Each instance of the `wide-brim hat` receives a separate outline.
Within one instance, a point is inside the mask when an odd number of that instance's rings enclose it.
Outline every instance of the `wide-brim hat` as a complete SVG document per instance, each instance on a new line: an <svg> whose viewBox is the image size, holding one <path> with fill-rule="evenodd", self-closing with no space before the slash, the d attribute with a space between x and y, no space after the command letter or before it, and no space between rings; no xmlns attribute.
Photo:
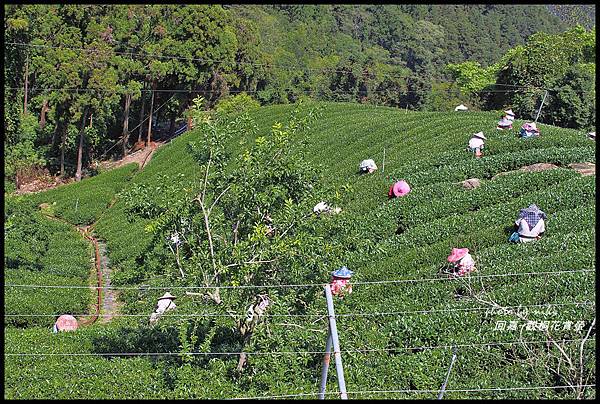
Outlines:
<svg viewBox="0 0 600 404"><path fill-rule="evenodd" d="M58 330L67 331L76 330L78 327L78 323L76 319L76 318L71 315L66 314L58 317L55 324Z"/></svg>
<svg viewBox="0 0 600 404"><path fill-rule="evenodd" d="M376 167L375 161L371 159L367 159L360 162L359 166L361 168Z"/></svg>
<svg viewBox="0 0 600 404"><path fill-rule="evenodd" d="M477 137L482 139L487 140L487 139L483 133L484 132L479 132L472 135L475 137Z"/></svg>
<svg viewBox="0 0 600 404"><path fill-rule="evenodd" d="M167 292L157 300L168 299L176 299L176 297L172 295L168 292Z"/></svg>
<svg viewBox="0 0 600 404"><path fill-rule="evenodd" d="M526 130L527 131L537 131L538 129L535 122L531 122L533 123L527 123L523 124L522 128Z"/></svg>
<svg viewBox="0 0 600 404"><path fill-rule="evenodd" d="M451 254L447 257L448 262L453 262L457 261L461 259L469 252L469 248L453 248Z"/></svg>
<svg viewBox="0 0 600 404"><path fill-rule="evenodd" d="M468 110L468 109L465 105L461 104L456 107L455 106L455 111L464 110Z"/></svg>
<svg viewBox="0 0 600 404"><path fill-rule="evenodd" d="M326 202L320 202L314 206L313 211L314 213L318 213L329 209L329 208Z"/></svg>
<svg viewBox="0 0 600 404"><path fill-rule="evenodd" d="M506 112L506 114L514 117L515 114L514 113L512 110L513 109L508 109L504 111L505 114Z"/></svg>
<svg viewBox="0 0 600 404"><path fill-rule="evenodd" d="M339 278L343 278L348 279L353 275L353 271L349 270L346 266L342 266L342 267L332 272L332 276Z"/></svg>
<svg viewBox="0 0 600 404"><path fill-rule="evenodd" d="M392 192L394 196L398 197L403 196L409 193L411 189L407 182L403 180L400 180L393 184L392 188Z"/></svg>

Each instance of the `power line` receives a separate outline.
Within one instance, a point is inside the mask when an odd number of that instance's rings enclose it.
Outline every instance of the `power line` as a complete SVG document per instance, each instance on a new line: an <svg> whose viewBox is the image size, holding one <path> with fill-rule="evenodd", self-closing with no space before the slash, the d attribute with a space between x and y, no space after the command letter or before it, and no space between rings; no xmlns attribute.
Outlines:
<svg viewBox="0 0 600 404"><path fill-rule="evenodd" d="M10 353L4 353L5 356L65 356L69 357L80 356L165 356L183 356L187 355L198 356L221 356L240 355L243 353L247 355L294 355L317 354L324 354L328 352L324 351L265 351L253 352L248 352L124 352L118 353L114 352L94 353ZM340 353L361 353L384 352L392 352L406 350L445 349L455 347L472 347L502 345L507 345L520 343L525 344L548 343L548 340L526 341L501 341L484 343L458 344L430 346L402 347L392 348L341 350ZM567 339L561 340L558 342L572 342L585 340L582 338L577 339ZM586 341L591 341L591 339L586 339Z"/></svg>
<svg viewBox="0 0 600 404"><path fill-rule="evenodd" d="M440 309L407 311L385 312L362 312L354 313L336 314L336 317L361 317L378 316L439 313L466 311L495 310L488 307L474 307L472 308L458 308ZM538 307L571 306L588 306L595 305L595 302L572 302L568 303L551 303L530 305L508 306L503 306L500 311L504 311L510 309L516 309ZM173 314L165 313L164 317L231 317L231 314L215 313L203 313ZM264 317L326 317L326 314L265 314ZM4 317L56 317L56 314L4 314ZM148 314L99 314L99 317L148 317ZM83 317L89 314L71 314L76 317ZM245 316L245 314L240 314L240 316Z"/></svg>
<svg viewBox="0 0 600 404"><path fill-rule="evenodd" d="M352 282L352 286L365 285L388 284L395 284L432 281L478 279L501 277L535 275L543 275L573 273L595 272L595 269L581 269L583 270L563 271L544 271L515 273L495 274L461 277L442 277L436 278L406 279L356 282ZM210 286L157 286L159 287L145 286L130 287L124 286L104 286L100 289L127 290L154 290L177 289L236 289L259 288L287 288L310 287L324 287L328 283L318 283L316 284L293 284L271 285L242 285L236 286L226 285L220 286L216 285ZM68 289L85 288L89 288L89 286L59 285L44 285L22 284L5 284L4 287L45 288L64 288Z"/></svg>

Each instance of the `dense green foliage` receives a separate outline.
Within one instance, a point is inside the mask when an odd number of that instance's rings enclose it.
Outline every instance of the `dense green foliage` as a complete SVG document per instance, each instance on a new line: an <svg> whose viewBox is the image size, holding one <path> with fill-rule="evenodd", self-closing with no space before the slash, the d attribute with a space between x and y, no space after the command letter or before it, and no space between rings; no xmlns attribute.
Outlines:
<svg viewBox="0 0 600 404"><path fill-rule="evenodd" d="M174 134L198 94L206 98L209 109L234 94L245 94L221 104L221 110L235 100L240 104L290 103L304 97L333 101L350 101L434 111L448 111L463 102L476 109L488 106L481 102L505 87L477 88L477 97L468 97L473 88L454 84L446 65L467 62L488 69L497 66L502 55L534 36L558 34L570 28L543 5L132 5L11 5L5 5L5 121L6 179L13 181L32 167L45 167L53 174L81 178L91 173L88 169L97 159L126 154L132 144ZM542 122L587 129L595 120L590 70L574 69L555 84L563 90L552 95L542 117ZM494 100L494 105L514 104L522 116L530 113L532 105L539 105L539 94L525 93L518 99ZM532 81L509 78L509 84L532 86ZM534 69L530 73L536 81L547 79Z"/></svg>
<svg viewBox="0 0 600 404"><path fill-rule="evenodd" d="M584 321L584 329L549 331L575 363L579 364L580 341L561 341L584 338L593 317L594 273L595 259L595 176L582 176L565 166L572 162L595 161L595 143L576 131L540 124L542 137L520 141L514 131L495 131L497 113L426 113L351 104L308 104L290 117L293 106L272 106L228 120L203 114L196 115L195 129L160 149L144 170L135 174L95 226L96 235L106 240L113 270L113 284L133 288L121 291L122 312L133 315L50 338L48 331L35 326L24 330L5 326L6 353L87 353L91 356L5 356L5 398L66 398L68 394L99 398L225 398L317 392L323 355L315 353L264 355L260 352L322 351L326 340L325 303L321 287L220 289L218 305L213 297L185 295L183 290L215 293L214 289L191 289L195 286L328 282L330 271L346 264L354 272L354 293L335 302L342 351L375 350L370 352L342 352L348 391L383 390L432 390L428 393L349 393L350 398L433 398L442 383L451 357L451 349L434 347L461 344L447 389L561 386L583 380L595 385L594 339L583 347L583 374L579 366L554 374L561 354L554 345L547 345L544 332L521 329L513 332L495 330L496 320L516 320L515 315L485 312L489 307L475 297L504 306L559 304L550 313L530 311L528 318L552 321ZM508 244L508 238L519 210L534 202L548 214L546 236L533 244ZM573 389L534 389L509 391L447 392L445 398L575 398ZM469 279L450 280L440 273L452 247L469 247L479 270ZM149 328L147 318L162 290L147 288L165 286L178 297L176 310ZM247 307L257 293L267 294L272 303L246 340L242 326ZM481 130L488 136L483 158L476 160L465 148L471 134ZM219 277L203 278L214 275L203 209L216 204L210 220ZM395 179L407 179L413 191L403 198L388 200L386 192ZM340 215L315 217L310 210L321 199L344 209ZM494 176L536 162L556 163L561 168L537 173L515 172ZM167 239L174 229L186 237L179 256L184 277ZM358 163L364 158L374 158L380 170L364 177L357 173ZM190 352L240 352L253 352L240 372L238 355L185 355ZM170 352L175 354L155 357L114 357L107 354L123 352ZM483 183L475 190L465 190L456 183L476 175ZM304 134L297 125L315 106L320 108ZM267 206L276 233L268 238L263 215ZM361 281L412 280L400 283L361 285ZM238 245L232 245L233 227L240 218ZM332 367L328 387L335 392L335 377ZM378 312L395 314L348 316L344 314ZM544 343L514 344L519 338ZM177 317L197 313L218 314L211 316ZM588 388L582 396L592 398L596 394ZM55 190L67 193L72 184ZM543 274L554 271L576 271L562 274ZM251 266L243 261L266 261ZM503 345L469 345L507 342Z"/></svg>
<svg viewBox="0 0 600 404"><path fill-rule="evenodd" d="M473 95L473 100L485 109L498 109L510 106L516 114L524 119L539 118L540 121L564 127L588 130L594 130L596 121L595 110L595 27L588 31L578 26L560 34L552 35L540 32L530 36L525 43L510 50L497 63L484 68L472 61L446 66L462 91ZM505 92L487 92L488 89L510 88ZM539 110L543 99L543 108Z"/></svg>
<svg viewBox="0 0 600 404"><path fill-rule="evenodd" d="M92 251L89 245L78 232L69 225L43 217L36 206L29 200L21 198L7 197L5 201L4 258L4 279L6 284L31 285L70 285L87 286L92 266L91 256ZM5 325L25 326L38 325L51 327L55 320L54 316L62 314L86 314L91 297L87 288L75 289L28 288L6 287L4 296L5 300ZM45 314L45 316L19 316L19 314L34 315Z"/></svg>

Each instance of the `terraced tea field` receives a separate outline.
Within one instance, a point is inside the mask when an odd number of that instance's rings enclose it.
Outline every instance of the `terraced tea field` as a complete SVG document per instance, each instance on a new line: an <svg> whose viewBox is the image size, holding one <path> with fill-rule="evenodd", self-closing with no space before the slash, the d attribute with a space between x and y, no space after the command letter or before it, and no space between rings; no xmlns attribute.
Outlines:
<svg viewBox="0 0 600 404"><path fill-rule="evenodd" d="M169 193L197 188L203 176L188 151L188 142L200 140L197 132L186 133L158 150L141 172L128 166L56 190L5 201L5 265L5 398L226 398L293 395L288 398L317 398L327 331L326 308L322 285L329 281L329 273L343 264L353 270L353 293L335 303L348 398L435 399L448 369L454 346L458 356L450 375L445 398L595 398L595 389L569 385L595 385L595 175L584 176L567 167L570 163L595 162L595 142L572 130L540 125L541 138L519 140L516 131L496 131L497 114L489 112L447 113L408 112L392 108L326 102L321 117L311 126L307 156L320 170L328 194L343 211L338 215L306 221L328 220L328 226L314 226L319 246L310 262L297 263L297 268L312 268L297 274L296 294L309 302L303 307L290 307L277 300L282 293L276 286L263 288L273 301L264 324L258 328L248 349L248 369L236 374L239 346L232 337L234 321L224 309L190 294L166 262L151 262L152 236L145 229L151 220L129 216L121 195L133 187L144 187L144 201L159 203ZM41 216L38 205L48 203L53 215L75 225L92 225L95 236L105 241L112 269L111 280L124 304L121 314L107 323L89 325L73 333L52 334L50 328L57 314L83 314L93 298L90 247L74 229ZM507 242L520 208L536 203L547 215L545 236L535 243L511 244ZM477 264L477 272L456 280L440 272L452 247L468 247ZM176 310L151 328L146 323L163 286L178 296ZM285 121L292 105L263 107L253 115L260 134L267 133L275 121ZM471 134L482 130L488 139L481 160L465 150ZM388 201L387 192L392 182L404 178L413 190L406 196ZM553 163L560 168L538 172L508 172L535 163ZM380 168L371 175L358 175L358 163L372 157ZM327 398L337 398L337 380L333 363L329 373ZM233 139L230 152L237 155L251 139ZM466 190L458 182L478 177L481 187ZM34 288L12 285L80 286L72 289ZM224 302L240 290L223 288L221 294ZM233 308L242 317L247 307Z"/></svg>

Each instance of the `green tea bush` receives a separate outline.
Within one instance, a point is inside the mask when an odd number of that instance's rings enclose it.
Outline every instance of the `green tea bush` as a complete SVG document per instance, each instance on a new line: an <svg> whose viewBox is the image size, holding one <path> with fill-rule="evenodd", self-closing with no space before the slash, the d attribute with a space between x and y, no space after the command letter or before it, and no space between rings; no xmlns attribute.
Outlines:
<svg viewBox="0 0 600 404"><path fill-rule="evenodd" d="M84 179L80 182L63 186L31 196L32 200L39 204L44 203L51 204L55 215L75 225L89 225L96 221L104 211L108 208L116 193L120 191L137 169L137 165L132 163L122 167L102 173L94 177Z"/></svg>
<svg viewBox="0 0 600 404"><path fill-rule="evenodd" d="M284 219L298 227L293 237L269 239L250 230L244 242L259 245L257 259L276 260L261 267L260 279L278 279L277 283L316 284L310 287L260 289L272 302L263 321L254 329L252 338L244 343L235 331L249 304L243 289L220 289L221 304L173 288L178 308L151 329L146 320L162 290L140 287L203 285L201 277L192 282L181 278L161 232L195 212L178 203L197 193L205 173L188 144L203 145L200 131L190 131L157 151L152 161L129 181L96 225L96 233L106 241L113 269L112 283L134 287L121 293L122 312L143 316L119 318L106 325L87 326L76 333L48 337L47 330L6 328L7 347L20 352L82 352L106 355L98 357L7 357L6 398L63 397L66 375L71 375L72 390L84 397L121 398L226 398L318 392L322 354L249 355L244 371L238 372L238 355L192 356L184 352L238 352L321 351L325 347L327 325L322 283L329 281L329 272L344 264L355 272L353 294L334 301L348 391L420 389L437 391L447 372L452 344L459 344L459 356L451 376L452 389L539 386L578 383L578 370L558 376L547 369L557 369L560 353L539 330L496 331L496 321L517 319L514 315L489 312L485 299L506 306L557 304L554 314L529 313L535 320L585 321L585 329L551 331L556 340L583 338L594 316L595 276L595 258L595 180L565 168L534 173L516 172L490 179L499 173L542 161L563 166L572 162L595 161L594 145L575 131L541 125L542 137L523 141L516 138L516 132L496 132L497 114L476 112L464 114L421 113L351 104L321 103L323 114L312 123L303 160L322 171L319 183L304 199L272 216L274 223ZM225 245L231 241L225 213L279 200L295 190L274 186L275 180L295 173L282 165L281 176L261 165L268 155L253 161L246 173L259 173L257 179L245 178L234 163L222 178L232 173L253 191L248 197L239 186L225 208L211 217L224 231L214 244L227 253L217 257L221 264L233 263L241 254ZM268 133L275 121L283 122L293 106L268 106L252 112L256 127L232 137L223 152L234 159L255 143L256 135ZM511 244L507 240L520 209L534 202L548 214L545 236L533 243ZM480 392L447 392L446 398L574 398L570 389L547 389ZM479 269L469 278L450 279L441 272L452 247L469 247ZM193 222L198 249L181 260L187 274L199 274L211 267L203 220ZM483 130L487 137L485 156L478 160L464 150L471 134ZM256 269L249 265L223 269L223 284L252 283L243 278ZM436 393L351 393L349 398L435 398ZM162 350L181 353L175 357L106 357L109 352ZM413 190L406 197L388 200L387 191L395 179L406 179ZM315 217L311 207L323 200L343 209L339 215ZM595 378L593 338L584 348L583 371ZM358 163L364 158L374 158L380 169L371 175L358 175ZM31 270L45 266L36 251L19 252ZM579 361L580 341L560 342L567 355ZM482 187L466 191L456 183L471 177L481 178ZM405 282L364 284L360 281L409 280ZM262 229L258 220L247 222L247 229ZM43 391L35 384L36 377L46 380ZM396 234L399 221L404 224L404 232ZM539 343L513 343L521 338ZM329 386L336 381L330 368ZM164 214L164 222L151 217Z"/></svg>

